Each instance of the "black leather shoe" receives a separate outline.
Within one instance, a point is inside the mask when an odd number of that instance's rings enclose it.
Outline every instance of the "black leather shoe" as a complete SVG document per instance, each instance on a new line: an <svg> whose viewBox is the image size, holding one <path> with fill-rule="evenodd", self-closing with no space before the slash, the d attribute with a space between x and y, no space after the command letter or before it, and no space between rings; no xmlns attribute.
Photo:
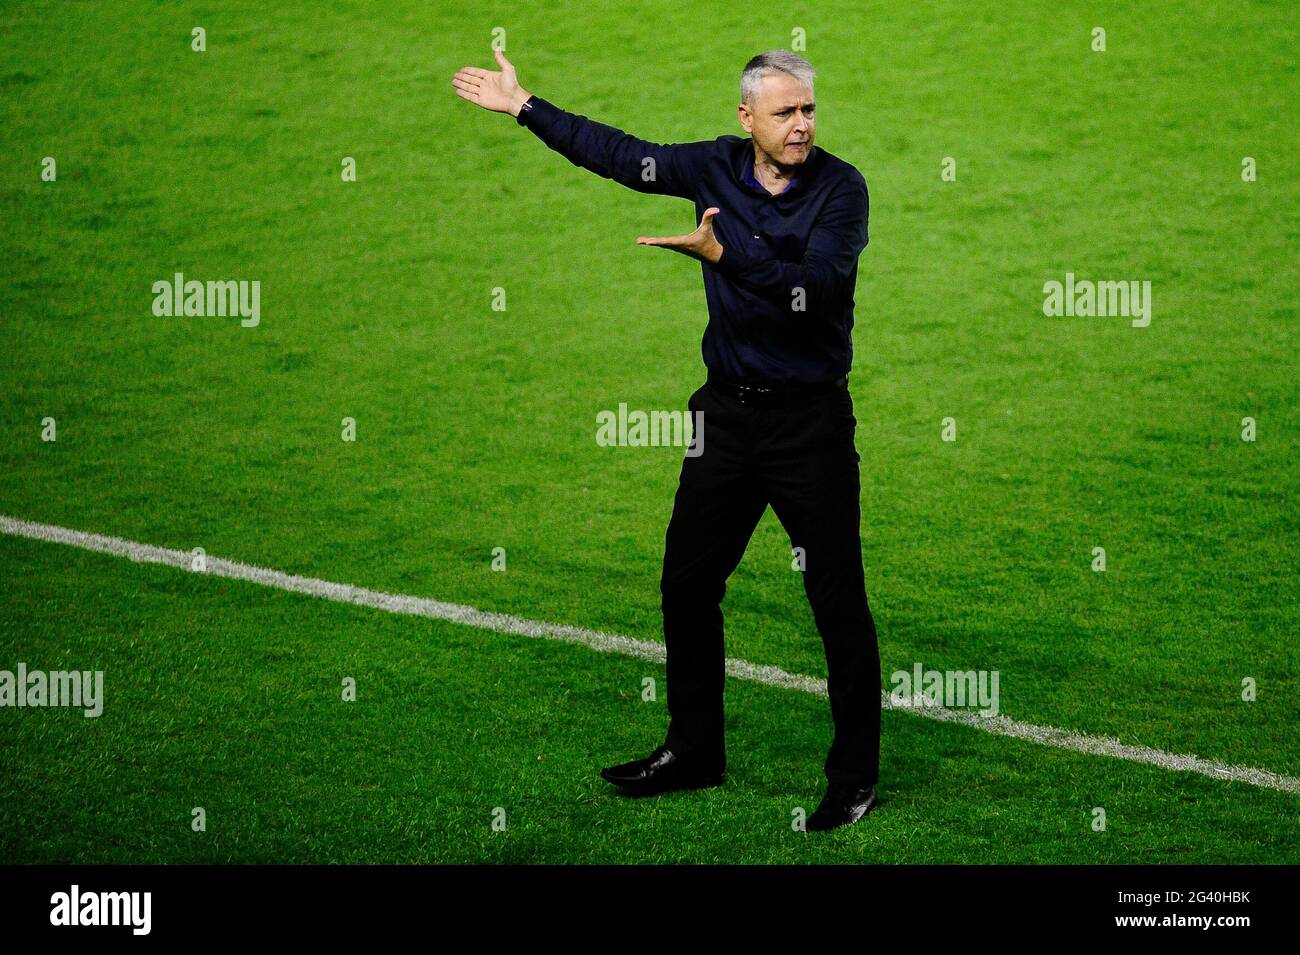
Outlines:
<svg viewBox="0 0 1300 955"><path fill-rule="evenodd" d="M878 803L874 786L866 789L855 789L831 785L814 813L807 819L806 826L807 831L823 831L854 823L868 814Z"/></svg>
<svg viewBox="0 0 1300 955"><path fill-rule="evenodd" d="M621 787L630 794L641 795L666 792L679 789L696 789L722 785L724 774L723 770L702 766L678 756L665 746L660 746L645 758L602 769L600 774L606 780Z"/></svg>

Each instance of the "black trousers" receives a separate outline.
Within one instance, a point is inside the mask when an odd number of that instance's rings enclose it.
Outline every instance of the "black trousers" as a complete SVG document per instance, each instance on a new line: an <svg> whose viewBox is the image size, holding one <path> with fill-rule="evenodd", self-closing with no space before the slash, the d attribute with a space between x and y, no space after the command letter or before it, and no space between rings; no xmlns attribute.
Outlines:
<svg viewBox="0 0 1300 955"><path fill-rule="evenodd" d="M706 383L687 402L693 416L702 412L703 448L698 457L685 457L666 538L661 588L670 722L665 745L720 771L726 765L723 712L725 662L722 605L727 580L740 561L759 519L770 503L795 547L804 551L803 584L824 646L834 737L824 767L829 783L866 788L878 781L881 696L877 635L867 599L861 553L859 458L854 445L856 422L847 385L800 399L795 405L769 407L747 403Z"/></svg>

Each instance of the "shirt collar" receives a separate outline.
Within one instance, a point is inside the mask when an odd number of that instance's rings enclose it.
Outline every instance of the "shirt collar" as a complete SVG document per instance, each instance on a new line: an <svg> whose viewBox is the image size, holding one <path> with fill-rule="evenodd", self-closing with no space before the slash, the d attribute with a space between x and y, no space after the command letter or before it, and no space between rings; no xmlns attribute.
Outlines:
<svg viewBox="0 0 1300 955"><path fill-rule="evenodd" d="M744 183L767 194L771 195L766 188L759 183L753 173L754 159L751 145L747 151L747 155L742 170L742 179ZM778 195L783 195L790 191L800 180L796 175Z"/></svg>

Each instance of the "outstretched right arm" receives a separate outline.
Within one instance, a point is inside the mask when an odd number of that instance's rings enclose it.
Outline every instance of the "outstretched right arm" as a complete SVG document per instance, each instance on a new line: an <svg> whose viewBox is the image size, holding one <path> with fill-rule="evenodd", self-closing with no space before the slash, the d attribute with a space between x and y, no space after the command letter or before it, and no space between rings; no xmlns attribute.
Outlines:
<svg viewBox="0 0 1300 955"><path fill-rule="evenodd" d="M492 72L472 67L462 68L452 80L458 95L484 108L513 115L547 145L575 164L639 192L695 199L695 183L716 148L715 140L681 144L656 144L559 108L519 86L514 68L499 50L495 53L501 72ZM521 108L531 98L530 109Z"/></svg>

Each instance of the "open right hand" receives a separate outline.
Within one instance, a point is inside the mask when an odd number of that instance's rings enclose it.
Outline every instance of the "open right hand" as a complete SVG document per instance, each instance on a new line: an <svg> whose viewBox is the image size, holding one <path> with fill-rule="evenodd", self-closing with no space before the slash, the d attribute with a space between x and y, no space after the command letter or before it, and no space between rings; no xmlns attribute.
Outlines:
<svg viewBox="0 0 1300 955"><path fill-rule="evenodd" d="M457 95L491 111L506 112L517 117L520 107L531 94L518 84L515 68L500 50L495 50L495 58L502 69L498 73L475 67L464 67L456 73L452 80Z"/></svg>

